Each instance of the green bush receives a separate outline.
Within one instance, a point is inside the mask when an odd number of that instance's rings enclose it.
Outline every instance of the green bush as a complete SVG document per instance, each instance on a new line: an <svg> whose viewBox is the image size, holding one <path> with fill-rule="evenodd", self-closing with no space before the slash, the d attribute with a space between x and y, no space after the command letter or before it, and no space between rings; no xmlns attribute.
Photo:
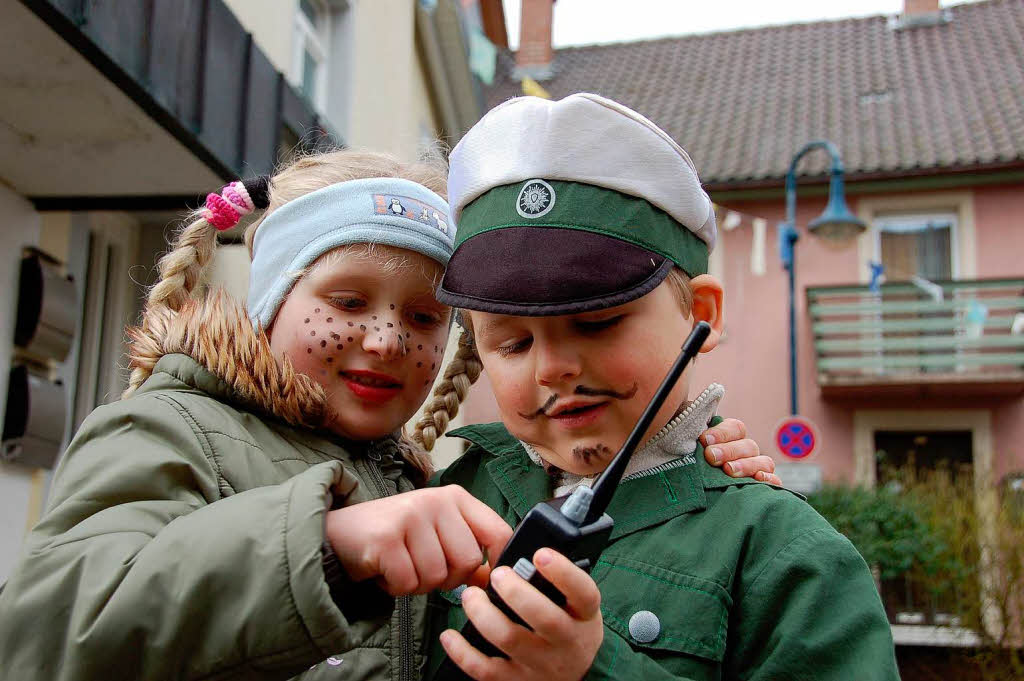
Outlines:
<svg viewBox="0 0 1024 681"><path fill-rule="evenodd" d="M840 532L850 539L868 564L876 568L883 580L901 576L915 569L934 575L946 570L959 577L964 573L963 566L952 560L949 548L934 527L927 522L928 512L913 496L885 488L874 488L830 486L810 495L807 501Z"/></svg>
<svg viewBox="0 0 1024 681"><path fill-rule="evenodd" d="M888 484L875 488L828 486L810 496L807 501L839 531L848 537L882 580L903 578L933 594L940 595L944 607L952 606L956 625L972 630L982 639L979 648L950 650L951 659L974 670L972 676L981 679L1024 679L1024 518L1020 512L1020 500L986 485L976 488L972 476L942 468L921 473L908 469L883 472Z"/></svg>

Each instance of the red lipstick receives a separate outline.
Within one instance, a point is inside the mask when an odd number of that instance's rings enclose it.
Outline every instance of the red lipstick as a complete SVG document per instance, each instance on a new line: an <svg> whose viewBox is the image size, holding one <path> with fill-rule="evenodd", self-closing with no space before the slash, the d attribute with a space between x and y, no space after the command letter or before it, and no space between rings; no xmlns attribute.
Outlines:
<svg viewBox="0 0 1024 681"><path fill-rule="evenodd" d="M395 377L377 372L362 370L344 370L339 372L343 381L356 397L366 402L381 404L386 402L397 396L402 390L402 383Z"/></svg>

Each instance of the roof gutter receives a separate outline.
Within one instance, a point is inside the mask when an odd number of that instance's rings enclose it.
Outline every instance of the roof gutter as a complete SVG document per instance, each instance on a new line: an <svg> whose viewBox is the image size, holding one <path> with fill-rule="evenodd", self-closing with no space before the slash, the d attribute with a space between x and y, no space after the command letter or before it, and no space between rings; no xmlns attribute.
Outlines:
<svg viewBox="0 0 1024 681"><path fill-rule="evenodd" d="M848 173L845 179L847 194L863 194L952 188L957 187L1016 183L1024 181L1024 159L1005 163L924 169L912 172L866 173ZM784 197L784 177L743 182L706 182L703 187L716 201L772 199ZM829 177L823 174L815 177L801 177L801 193L826 195L828 191Z"/></svg>
<svg viewBox="0 0 1024 681"><path fill-rule="evenodd" d="M483 95L469 67L468 52L460 11L454 0L438 0L432 3L421 0L416 5L416 24L421 40L422 50L434 88L433 95L443 128L450 144L454 145L469 128L480 118L485 107Z"/></svg>
<svg viewBox="0 0 1024 681"><path fill-rule="evenodd" d="M431 11L424 7L423 2L417 2L415 12L416 29L420 38L419 42L432 84L431 96L443 130L450 144L454 145L461 136L460 128L441 48Z"/></svg>

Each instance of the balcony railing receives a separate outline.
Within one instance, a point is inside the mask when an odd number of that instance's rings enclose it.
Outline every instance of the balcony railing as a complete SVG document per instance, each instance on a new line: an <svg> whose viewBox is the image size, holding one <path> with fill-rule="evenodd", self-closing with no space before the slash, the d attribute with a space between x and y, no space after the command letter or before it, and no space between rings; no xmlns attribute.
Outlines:
<svg viewBox="0 0 1024 681"><path fill-rule="evenodd" d="M1024 327L1018 316L1024 312L1024 279L981 280L932 282L933 287L906 282L882 285L877 293L864 286L808 287L807 297L814 338L818 382L826 396L847 396L869 391L874 394L883 389L900 392L926 393L956 384L959 393L1008 394L1024 393Z"/></svg>

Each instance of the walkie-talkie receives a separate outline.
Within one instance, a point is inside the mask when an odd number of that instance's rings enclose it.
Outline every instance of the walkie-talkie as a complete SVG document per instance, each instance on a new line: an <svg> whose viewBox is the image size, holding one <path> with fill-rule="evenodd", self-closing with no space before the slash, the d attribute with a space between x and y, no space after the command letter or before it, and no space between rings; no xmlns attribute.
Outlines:
<svg viewBox="0 0 1024 681"><path fill-rule="evenodd" d="M538 503L526 514L493 567L508 565L519 575L560 606L565 606L565 596L538 573L530 560L539 548L549 547L565 555L583 570L589 572L607 544L614 525L613 519L605 512L619 484L632 455L685 368L696 355L710 333L710 326L702 321L695 326L683 345L681 352L620 450L592 487L579 486L569 495ZM461 632L470 644L488 656L508 657L479 633L471 622L467 622ZM469 679L447 656L438 669L436 679ZM529 626L488 586L487 592L490 600L512 620L524 626Z"/></svg>

